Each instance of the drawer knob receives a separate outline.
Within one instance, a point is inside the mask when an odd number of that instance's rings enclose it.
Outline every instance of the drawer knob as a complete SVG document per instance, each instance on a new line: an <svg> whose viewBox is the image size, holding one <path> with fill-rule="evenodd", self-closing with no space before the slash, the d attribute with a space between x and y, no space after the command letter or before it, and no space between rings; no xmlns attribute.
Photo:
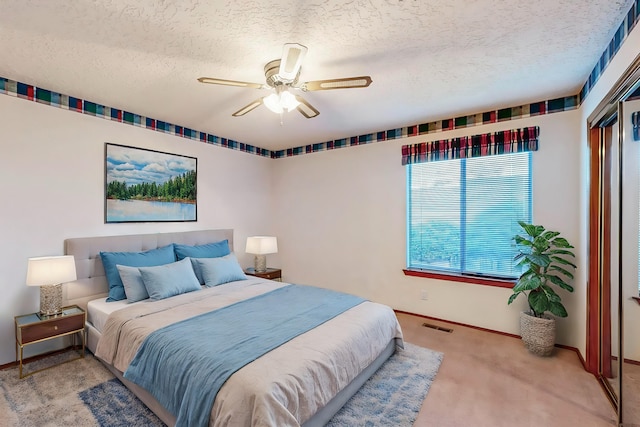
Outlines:
<svg viewBox="0 0 640 427"><path fill-rule="evenodd" d="M58 330L58 326L56 326L58 325L54 326L54 330Z"/></svg>

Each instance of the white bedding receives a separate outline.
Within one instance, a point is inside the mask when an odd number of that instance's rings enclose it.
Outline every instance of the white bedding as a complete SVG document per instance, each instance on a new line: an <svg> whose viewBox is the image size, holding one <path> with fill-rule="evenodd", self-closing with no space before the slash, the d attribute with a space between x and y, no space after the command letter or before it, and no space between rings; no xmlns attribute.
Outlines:
<svg viewBox="0 0 640 427"><path fill-rule="evenodd" d="M364 302L310 331L297 337L242 368L229 378L218 394L212 409L210 426L262 426L297 427L309 419L372 362L393 338L402 339L402 333L394 313L388 306L370 302ZM284 284L252 278L159 301L130 304L114 309L103 327L96 355L121 371L125 371L145 337L150 333L172 322L233 303L240 300L266 292Z"/></svg>
<svg viewBox="0 0 640 427"><path fill-rule="evenodd" d="M142 301L130 304L127 300L108 302L106 301L106 297L101 297L101 298L89 301L87 305L87 322L91 324L98 332L102 333L105 324L110 314L119 309L134 305L142 302Z"/></svg>

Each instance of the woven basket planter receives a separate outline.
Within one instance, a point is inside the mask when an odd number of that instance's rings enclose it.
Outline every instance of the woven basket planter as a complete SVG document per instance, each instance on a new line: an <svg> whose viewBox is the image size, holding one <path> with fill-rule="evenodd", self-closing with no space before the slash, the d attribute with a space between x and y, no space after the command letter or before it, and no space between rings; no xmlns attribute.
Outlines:
<svg viewBox="0 0 640 427"><path fill-rule="evenodd" d="M520 328L521 336L525 346L529 352L538 356L550 356L554 348L556 333L556 326L555 319L548 317L538 318L526 312L521 312L520 317Z"/></svg>

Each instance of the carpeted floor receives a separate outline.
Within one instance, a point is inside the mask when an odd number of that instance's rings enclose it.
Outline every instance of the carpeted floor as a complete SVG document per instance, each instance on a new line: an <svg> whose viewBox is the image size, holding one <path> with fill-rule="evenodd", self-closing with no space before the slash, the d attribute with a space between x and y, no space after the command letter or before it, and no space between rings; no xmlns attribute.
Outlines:
<svg viewBox="0 0 640 427"><path fill-rule="evenodd" d="M164 426L161 422L100 363L89 353L86 358L64 364L20 380L17 367L0 371L0 427L25 426L98 426L102 427L135 426ZM413 425L423 401L435 377L443 357L442 353L405 343L405 350L398 350L341 410L328 425L334 427L375 426L401 427ZM73 353L65 353L31 363L26 367L28 372L69 357L73 357Z"/></svg>

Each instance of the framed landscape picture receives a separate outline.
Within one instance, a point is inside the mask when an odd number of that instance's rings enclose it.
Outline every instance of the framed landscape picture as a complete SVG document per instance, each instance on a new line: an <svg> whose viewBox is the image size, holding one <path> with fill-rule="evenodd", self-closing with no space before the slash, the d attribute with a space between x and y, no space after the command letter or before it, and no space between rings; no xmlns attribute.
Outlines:
<svg viewBox="0 0 640 427"><path fill-rule="evenodd" d="M197 158L107 143L105 147L105 223L140 222L160 222L197 221Z"/></svg>

